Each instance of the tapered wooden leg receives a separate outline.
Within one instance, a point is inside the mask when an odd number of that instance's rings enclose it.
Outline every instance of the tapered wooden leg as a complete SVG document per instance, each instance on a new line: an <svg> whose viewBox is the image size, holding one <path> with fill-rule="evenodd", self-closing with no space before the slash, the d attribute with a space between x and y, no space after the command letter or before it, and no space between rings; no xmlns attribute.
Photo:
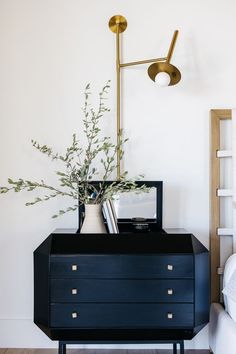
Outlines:
<svg viewBox="0 0 236 354"><path fill-rule="evenodd" d="M173 354L177 354L177 343L173 343Z"/></svg>
<svg viewBox="0 0 236 354"><path fill-rule="evenodd" d="M59 341L58 354L66 354L66 344L62 342Z"/></svg>

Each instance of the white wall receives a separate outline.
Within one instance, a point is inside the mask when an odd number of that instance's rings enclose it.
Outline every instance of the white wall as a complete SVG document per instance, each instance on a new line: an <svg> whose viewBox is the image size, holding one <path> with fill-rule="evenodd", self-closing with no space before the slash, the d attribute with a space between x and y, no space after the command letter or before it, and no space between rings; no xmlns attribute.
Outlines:
<svg viewBox="0 0 236 354"><path fill-rule="evenodd" d="M157 0L116 0L0 0L0 185L5 185L8 177L38 180L42 178L50 183L55 180L54 171L58 168L31 147L31 138L50 145L60 153L69 143L72 133L81 131L83 90L87 82L91 82L95 95L108 78L112 80L112 88L109 101L112 111L107 117L106 134L115 135L115 37L106 24L113 14L121 14L127 17L128 27L123 36L123 61L130 61L166 55L173 31L179 28L180 34L172 62L182 71L182 80L179 85L161 90L147 77L145 66L123 69L123 124L126 134L130 139L126 147L125 164L131 175L145 173L146 179L164 180L164 227L183 227L192 232L207 246L209 222L209 109L214 108L229 108L235 105L235 73L236 51L235 37L236 23L235 19L236 5L234 0L163 1ZM77 223L76 215L68 215L56 220L50 218L59 208L67 206L69 202L61 199L28 208L23 205L37 194L15 194L0 195L0 347L48 347L54 345L32 322L33 300L32 252L52 230L58 227L75 227ZM193 341L186 343L190 348L207 348L207 332L205 328Z"/></svg>

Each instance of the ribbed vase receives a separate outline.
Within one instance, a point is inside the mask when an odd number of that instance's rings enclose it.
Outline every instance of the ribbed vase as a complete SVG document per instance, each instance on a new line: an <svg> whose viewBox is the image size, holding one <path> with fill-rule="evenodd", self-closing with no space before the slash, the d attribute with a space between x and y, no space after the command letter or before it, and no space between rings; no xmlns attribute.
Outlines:
<svg viewBox="0 0 236 354"><path fill-rule="evenodd" d="M103 218L102 212L102 208L101 204L85 204L85 216L82 227L80 233L84 234L89 233L107 233L106 230Z"/></svg>

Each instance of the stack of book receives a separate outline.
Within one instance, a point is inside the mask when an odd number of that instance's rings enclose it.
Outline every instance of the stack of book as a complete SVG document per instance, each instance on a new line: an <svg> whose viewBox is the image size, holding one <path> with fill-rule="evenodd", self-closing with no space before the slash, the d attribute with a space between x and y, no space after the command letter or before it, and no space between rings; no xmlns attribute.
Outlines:
<svg viewBox="0 0 236 354"><path fill-rule="evenodd" d="M106 200L103 204L103 212L104 218L107 223L108 232L111 233L119 233L118 225L117 222L117 218L114 206L112 200Z"/></svg>

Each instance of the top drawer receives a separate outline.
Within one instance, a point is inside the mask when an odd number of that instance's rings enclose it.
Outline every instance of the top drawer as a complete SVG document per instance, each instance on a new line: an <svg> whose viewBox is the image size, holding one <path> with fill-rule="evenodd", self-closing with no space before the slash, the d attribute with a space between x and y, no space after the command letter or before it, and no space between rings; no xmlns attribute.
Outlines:
<svg viewBox="0 0 236 354"><path fill-rule="evenodd" d="M143 278L193 278L193 255L161 255L95 255L61 256L51 256L50 261L50 271L51 277L56 278L64 277L71 278Z"/></svg>

